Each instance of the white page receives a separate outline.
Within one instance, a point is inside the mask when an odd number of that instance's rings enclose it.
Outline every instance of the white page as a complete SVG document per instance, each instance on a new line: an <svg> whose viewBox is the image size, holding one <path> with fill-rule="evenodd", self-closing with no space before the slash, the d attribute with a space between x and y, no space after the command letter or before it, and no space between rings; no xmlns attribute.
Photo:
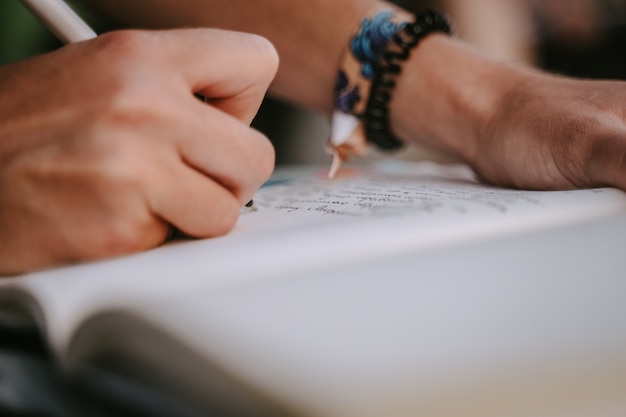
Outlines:
<svg viewBox="0 0 626 417"><path fill-rule="evenodd" d="M85 317L105 307L132 306L141 301L162 299L203 290L299 274L317 268L336 266L457 242L601 217L626 210L626 196L614 189L555 192L529 192L495 188L477 184L468 168L427 163L404 163L395 161L348 169L338 178L331 181L324 178L324 168L279 171L274 178L274 184L261 189L255 199L260 210L243 214L235 230L229 235L221 238L173 243L145 253L111 260L56 269L1 281L0 285L22 288L34 295L42 305L52 346L61 351L73 328Z"/></svg>
<svg viewBox="0 0 626 417"><path fill-rule="evenodd" d="M208 363L216 364L267 397L285 404L297 415L357 417L379 416L392 417L434 416L483 417L614 417L626 415L626 309L624 301L626 261L622 251L626 227L626 215L596 222L517 236L503 236L474 244L395 257L303 275L294 280L288 278L214 292L197 293L165 304L158 303L131 310L165 333L185 342L186 348L201 355ZM118 339L107 333L103 339Z"/></svg>

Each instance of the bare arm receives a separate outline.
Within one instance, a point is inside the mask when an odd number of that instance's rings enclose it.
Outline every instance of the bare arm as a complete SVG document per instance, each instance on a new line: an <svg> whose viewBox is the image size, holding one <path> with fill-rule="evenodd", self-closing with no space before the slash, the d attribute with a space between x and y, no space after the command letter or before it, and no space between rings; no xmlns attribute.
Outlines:
<svg viewBox="0 0 626 417"><path fill-rule="evenodd" d="M390 107L392 128L402 140L432 147L463 158L486 180L504 185L536 189L556 189L610 185L626 189L626 127L624 120L626 107L626 84L621 82L589 82L556 77L526 68L502 63L483 55L458 41L435 35L425 39L412 54L399 78ZM383 2L371 0L310 0L305 2L290 0L161 0L157 1L141 0L84 0L128 24L162 27L197 25L215 26L256 33L266 37L275 45L281 58L281 66L271 92L298 104L324 111L331 110L333 84L340 55L361 19L377 7L392 7Z"/></svg>

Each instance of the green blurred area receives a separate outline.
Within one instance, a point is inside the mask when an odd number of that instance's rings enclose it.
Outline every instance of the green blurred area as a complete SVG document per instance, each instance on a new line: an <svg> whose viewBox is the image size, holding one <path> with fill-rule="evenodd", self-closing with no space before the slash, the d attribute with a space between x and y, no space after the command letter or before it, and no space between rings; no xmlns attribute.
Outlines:
<svg viewBox="0 0 626 417"><path fill-rule="evenodd" d="M23 59L59 48L62 44L55 38L19 0L0 0L0 65ZM112 27L108 23L91 13L79 4L70 0L65 1L97 32L102 32Z"/></svg>
<svg viewBox="0 0 626 417"><path fill-rule="evenodd" d="M2 0L0 3L0 65L22 59L57 48L60 44L37 20L18 0Z"/></svg>

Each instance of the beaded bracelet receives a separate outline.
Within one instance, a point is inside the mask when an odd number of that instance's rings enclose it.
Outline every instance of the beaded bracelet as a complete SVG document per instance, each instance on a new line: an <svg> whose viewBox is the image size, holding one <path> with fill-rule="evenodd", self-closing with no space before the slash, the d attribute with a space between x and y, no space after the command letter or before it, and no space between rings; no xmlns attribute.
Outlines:
<svg viewBox="0 0 626 417"><path fill-rule="evenodd" d="M333 114L331 137L329 141L329 149L335 158L329 176L333 176L341 162L354 155L362 155L370 144L380 149L389 151L400 148L403 144L390 130L388 105L391 99L396 77L402 70L402 64L422 39L434 32L451 33L450 25L441 13L429 10L415 16L414 21L411 14L398 10L378 10L371 18L363 18L358 32L350 41L348 53L344 54L338 75L335 90L335 110Z"/></svg>
<svg viewBox="0 0 626 417"><path fill-rule="evenodd" d="M401 63L409 57L410 51L418 45L420 41L433 32L440 32L450 35L451 31L450 25L443 15L431 10L417 15L414 22L404 25L402 29L394 35L392 45L384 54L376 69L376 74L372 83L364 117L365 129L365 134L368 141L383 150L393 150L401 147L402 143L390 130L388 103L391 98L391 93L395 85L395 78L402 70Z"/></svg>

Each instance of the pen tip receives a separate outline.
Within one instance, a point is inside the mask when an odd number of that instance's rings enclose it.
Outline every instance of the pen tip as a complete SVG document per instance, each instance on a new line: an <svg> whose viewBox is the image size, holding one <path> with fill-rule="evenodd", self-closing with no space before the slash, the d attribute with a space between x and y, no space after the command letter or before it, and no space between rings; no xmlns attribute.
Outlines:
<svg viewBox="0 0 626 417"><path fill-rule="evenodd" d="M247 203L246 203L244 207L246 211L251 212L255 211L257 210L257 206L255 205L254 200L251 200Z"/></svg>
<svg viewBox="0 0 626 417"><path fill-rule="evenodd" d="M333 158L331 166L328 173L328 177L329 179L333 179L336 175L343 161L342 157L340 155L337 151L333 151L332 154Z"/></svg>

